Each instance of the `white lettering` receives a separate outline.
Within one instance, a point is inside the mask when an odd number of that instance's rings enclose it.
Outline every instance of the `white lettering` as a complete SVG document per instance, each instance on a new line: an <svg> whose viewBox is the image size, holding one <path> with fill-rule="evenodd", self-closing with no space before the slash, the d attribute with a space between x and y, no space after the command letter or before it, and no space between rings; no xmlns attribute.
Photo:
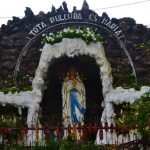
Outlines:
<svg viewBox="0 0 150 150"><path fill-rule="evenodd" d="M116 31L119 27L118 26L112 31Z"/></svg>
<svg viewBox="0 0 150 150"><path fill-rule="evenodd" d="M47 25L43 22L41 22L42 29L43 27L44 29Z"/></svg>
<svg viewBox="0 0 150 150"><path fill-rule="evenodd" d="M82 20L82 16L79 12L78 17L78 19Z"/></svg>
<svg viewBox="0 0 150 150"><path fill-rule="evenodd" d="M92 20L92 14L89 15L89 20Z"/></svg>
<svg viewBox="0 0 150 150"><path fill-rule="evenodd" d="M36 32L35 34L33 30L32 30L28 33L35 36L36 34Z"/></svg>
<svg viewBox="0 0 150 150"><path fill-rule="evenodd" d="M52 17L50 17L50 22L53 23L56 21L57 22L65 20L74 19L82 20L82 16L81 13L67 13L69 14L65 14L62 16L63 15L59 15ZM96 19L96 18L95 17L95 19Z"/></svg>
<svg viewBox="0 0 150 150"><path fill-rule="evenodd" d="M61 15L58 15L59 21L63 21L64 19L63 20Z"/></svg>
<svg viewBox="0 0 150 150"><path fill-rule="evenodd" d="M60 21L59 20L58 16L56 16L54 17L56 22Z"/></svg>
<svg viewBox="0 0 150 150"><path fill-rule="evenodd" d="M50 21L52 24L55 20L54 17L50 17Z"/></svg>
<svg viewBox="0 0 150 150"><path fill-rule="evenodd" d="M41 30L47 26L44 22L40 22L40 23L35 25L35 27L33 27L33 28L29 33L29 34L34 36L38 33L41 31L39 30Z"/></svg>
<svg viewBox="0 0 150 150"><path fill-rule="evenodd" d="M97 21L97 16L92 14L89 15L89 20L93 21Z"/></svg>
<svg viewBox="0 0 150 150"><path fill-rule="evenodd" d="M95 14L94 17L95 21L97 21L97 16Z"/></svg>
<svg viewBox="0 0 150 150"><path fill-rule="evenodd" d="M114 22L110 27L112 30L117 26Z"/></svg>
<svg viewBox="0 0 150 150"><path fill-rule="evenodd" d="M40 25L42 25L40 23L35 26L38 28L40 29L38 30L42 29Z"/></svg>
<svg viewBox="0 0 150 150"><path fill-rule="evenodd" d="M52 24L53 23L62 21L67 20L82 20L83 18L81 13L76 12L74 13L60 14L49 18L49 22ZM110 30L115 33L115 35L119 38L121 38L125 36L123 35L121 30L120 30L118 25L114 23L110 20L107 18L102 18L101 24L104 26L107 26L109 29ZM47 27L47 24L43 23L45 22L41 22L37 24L33 27L33 28L29 33L29 35L36 36L38 33L46 27ZM98 19L97 15L91 13L90 15L89 13L89 21L95 21L95 23ZM31 36L27 37L29 39L31 38L29 37ZM50 27L50 24L49 25Z"/></svg>
<svg viewBox="0 0 150 150"><path fill-rule="evenodd" d="M68 20L68 14L64 14L64 20Z"/></svg>
<svg viewBox="0 0 150 150"><path fill-rule="evenodd" d="M120 30L118 31L115 32L115 33L118 37L120 35L122 31Z"/></svg>
<svg viewBox="0 0 150 150"><path fill-rule="evenodd" d="M102 24L106 24L108 20L109 19L104 18L102 21Z"/></svg>
<svg viewBox="0 0 150 150"><path fill-rule="evenodd" d="M111 25L111 21L110 21L106 23L106 26L110 27Z"/></svg>
<svg viewBox="0 0 150 150"><path fill-rule="evenodd" d="M33 30L36 34L37 33L40 31L35 27L34 26Z"/></svg>
<svg viewBox="0 0 150 150"><path fill-rule="evenodd" d="M72 19L72 14L68 14L68 19Z"/></svg>
<svg viewBox="0 0 150 150"><path fill-rule="evenodd" d="M73 13L73 19L82 19L82 15L79 13L80 14L76 13Z"/></svg>
<svg viewBox="0 0 150 150"><path fill-rule="evenodd" d="M74 13L73 16L74 19L78 19L78 17L79 17L77 13Z"/></svg>
<svg viewBox="0 0 150 150"><path fill-rule="evenodd" d="M63 19L62 19L61 15L57 15L56 17L55 15L55 21L57 22L65 20Z"/></svg>
<svg viewBox="0 0 150 150"><path fill-rule="evenodd" d="M105 18L103 18L102 23L103 24L110 28L114 33L115 31L115 35L116 34L118 38L122 38L122 36L118 37L122 32L123 31L119 30L117 32L117 30L119 27L114 23L113 23L109 20Z"/></svg>

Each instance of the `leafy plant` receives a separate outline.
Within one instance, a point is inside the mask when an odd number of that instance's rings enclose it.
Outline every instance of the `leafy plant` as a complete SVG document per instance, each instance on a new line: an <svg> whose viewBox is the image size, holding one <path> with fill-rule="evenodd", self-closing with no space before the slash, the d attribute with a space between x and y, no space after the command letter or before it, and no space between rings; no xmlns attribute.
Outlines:
<svg viewBox="0 0 150 150"><path fill-rule="evenodd" d="M33 77L32 77L28 75L29 74L25 75L21 72L22 73L18 72L16 79L15 81L15 79L3 80L0 81L0 92L4 92L2 93L6 94L10 92L13 93L18 93L22 91L31 91L32 89L31 82L32 84Z"/></svg>
<svg viewBox="0 0 150 150"><path fill-rule="evenodd" d="M115 74L114 72L113 77L114 82L113 85L114 88L121 86L126 89L135 88L133 89L140 90L141 87L145 85L146 86L150 86L150 84L145 82L140 82L136 83L135 80L135 76L132 74L124 75L126 74L121 75L123 74L117 74L119 73Z"/></svg>
<svg viewBox="0 0 150 150"><path fill-rule="evenodd" d="M148 91L139 98L136 100L131 104L125 104L121 107L124 108L120 111L120 115L114 118L116 123L125 128L136 128L139 134L141 134L142 138L150 140L150 91Z"/></svg>
<svg viewBox="0 0 150 150"><path fill-rule="evenodd" d="M145 42L144 42L140 44L140 48L142 49L145 54L150 54L150 40Z"/></svg>
<svg viewBox="0 0 150 150"><path fill-rule="evenodd" d="M103 39L101 35L97 34L89 28L80 29L72 28L66 28L62 31L58 32L55 34L51 33L47 34L43 34L42 43L43 44L47 43L52 44L56 43L61 42L63 38L82 38L88 45L91 42L96 42L100 41L100 43Z"/></svg>

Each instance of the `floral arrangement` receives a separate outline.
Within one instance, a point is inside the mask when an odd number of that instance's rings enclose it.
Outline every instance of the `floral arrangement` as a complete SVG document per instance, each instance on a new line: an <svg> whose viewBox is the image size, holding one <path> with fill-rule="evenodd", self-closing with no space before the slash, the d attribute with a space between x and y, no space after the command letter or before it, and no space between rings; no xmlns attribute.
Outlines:
<svg viewBox="0 0 150 150"><path fill-rule="evenodd" d="M63 38L79 38L83 39L88 45L91 42L102 42L103 39L101 35L97 34L92 30L89 28L80 29L72 28L66 28L62 30L63 31L57 32L55 35L54 33L44 34L42 36L42 44L48 43L51 44L57 43L62 41Z"/></svg>
<svg viewBox="0 0 150 150"><path fill-rule="evenodd" d="M114 120L118 125L123 127L125 128L132 129L136 129L136 133L141 135L142 137L150 140L150 91L148 91L139 98L135 100L132 104L126 103L122 106L122 109L120 109L120 114L115 116Z"/></svg>

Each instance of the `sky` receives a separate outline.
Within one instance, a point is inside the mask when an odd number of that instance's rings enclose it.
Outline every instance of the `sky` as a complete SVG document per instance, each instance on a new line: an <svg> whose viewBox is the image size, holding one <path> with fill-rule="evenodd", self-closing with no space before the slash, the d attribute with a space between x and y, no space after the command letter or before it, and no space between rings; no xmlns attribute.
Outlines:
<svg viewBox="0 0 150 150"><path fill-rule="evenodd" d="M149 18L150 12L150 0L87 0L87 1L89 5L90 9L94 10L100 15L104 12L106 12L110 18L114 17L120 19L118 18L129 17L134 18L138 24L142 24L146 25L150 27L150 16ZM6 24L9 19L13 16L20 17L20 18L25 16L24 15L25 7L30 7L36 16L41 10L42 11L46 13L51 10L51 6L54 5L58 9L64 0L0 0L0 25L2 24ZM67 3L69 11L72 11L73 7L74 6L75 6L80 10L82 6L83 0L65 0ZM120 7L110 8L106 8L109 7L116 6L126 4L137 3L135 2L141 2L139 3Z"/></svg>

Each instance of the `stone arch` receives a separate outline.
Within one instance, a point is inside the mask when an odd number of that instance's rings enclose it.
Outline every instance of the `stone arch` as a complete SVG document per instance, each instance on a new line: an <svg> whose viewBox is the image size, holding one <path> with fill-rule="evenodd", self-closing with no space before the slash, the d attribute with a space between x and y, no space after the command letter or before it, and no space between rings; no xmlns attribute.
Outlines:
<svg viewBox="0 0 150 150"><path fill-rule="evenodd" d="M46 87L45 88L44 80L46 77L47 72L50 64L52 60L60 57L64 55L65 55L68 57L72 57L80 55L87 55L95 59L97 64L100 68L100 76L102 83L102 91L104 99L105 102L105 100L106 94L110 92L113 88L112 87L112 80L111 69L110 65L105 56L104 49L101 43L99 42L95 43L91 43L87 45L83 40L78 38L70 39L65 38L59 43L55 43L54 45L46 44L44 46L42 50L41 56L38 68L37 68L36 72L32 85L33 89L33 93L38 96L37 102L40 103L42 99L42 93Z"/></svg>

